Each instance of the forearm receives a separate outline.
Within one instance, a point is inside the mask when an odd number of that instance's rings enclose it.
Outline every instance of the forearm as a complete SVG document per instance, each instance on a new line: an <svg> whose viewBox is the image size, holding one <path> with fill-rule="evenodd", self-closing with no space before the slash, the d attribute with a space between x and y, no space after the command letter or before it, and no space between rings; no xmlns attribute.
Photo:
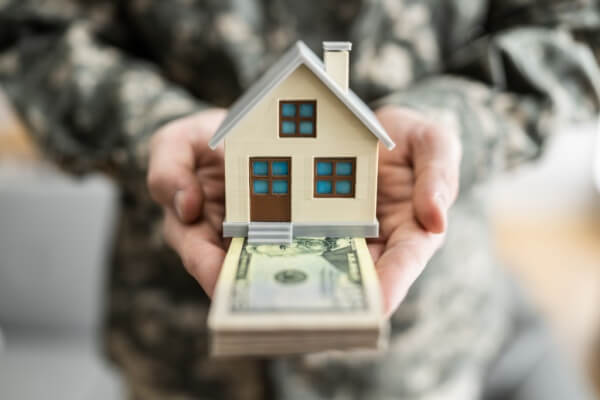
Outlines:
<svg viewBox="0 0 600 400"><path fill-rule="evenodd" d="M106 46L97 41L84 22L76 21L63 29L25 37L15 37L15 42L0 53L0 81L38 142L48 155L70 171L84 172L94 168L108 168L117 175L144 171L146 167L148 139L157 127L173 119L202 109L206 106L163 78L151 65L128 57L115 48Z"/></svg>
<svg viewBox="0 0 600 400"><path fill-rule="evenodd" d="M459 135L463 146L463 159L461 169L461 187L465 189L500 169L518 165L539 155L546 140L556 127L573 120L589 119L597 113L599 100L597 82L600 82L598 68L588 48L572 40L564 31L535 29L516 30L498 37L487 47L490 76L479 81L469 78L447 74L433 77L418 82L408 89L397 92L375 103L375 107L387 104L393 104L418 109L436 120L451 134Z"/></svg>

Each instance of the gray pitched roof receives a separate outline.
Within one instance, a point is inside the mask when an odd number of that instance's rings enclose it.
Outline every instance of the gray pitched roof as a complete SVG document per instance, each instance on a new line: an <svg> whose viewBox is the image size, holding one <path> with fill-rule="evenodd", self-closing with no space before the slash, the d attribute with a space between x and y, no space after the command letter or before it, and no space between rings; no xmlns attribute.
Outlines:
<svg viewBox="0 0 600 400"><path fill-rule="evenodd" d="M231 130L261 99L290 75L301 65L308 67L355 115L389 150L393 149L395 145L368 106L351 90L345 91L327 74L323 63L302 41L298 41L253 85L233 104L226 117L209 142L210 149L215 149L220 142Z"/></svg>

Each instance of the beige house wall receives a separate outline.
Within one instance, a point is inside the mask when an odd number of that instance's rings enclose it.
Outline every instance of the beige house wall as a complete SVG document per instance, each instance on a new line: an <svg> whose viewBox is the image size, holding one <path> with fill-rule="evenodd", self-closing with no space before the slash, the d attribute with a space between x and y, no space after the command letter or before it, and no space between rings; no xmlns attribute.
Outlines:
<svg viewBox="0 0 600 400"><path fill-rule="evenodd" d="M249 157L291 157L291 222L316 223L339 222L373 223L376 219L376 208L378 140L310 70L302 65L289 77L260 101L225 138L226 208L226 223L250 222L249 175ZM318 157L357 157L355 198L314 198L314 160ZM316 138L280 138L278 132L279 114L279 100L317 100Z"/></svg>

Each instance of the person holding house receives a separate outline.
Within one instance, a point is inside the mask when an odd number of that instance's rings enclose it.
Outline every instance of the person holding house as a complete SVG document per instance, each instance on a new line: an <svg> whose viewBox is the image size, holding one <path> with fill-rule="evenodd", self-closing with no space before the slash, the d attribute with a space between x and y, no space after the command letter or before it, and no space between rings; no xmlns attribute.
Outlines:
<svg viewBox="0 0 600 400"><path fill-rule="evenodd" d="M369 399L586 398L586 387L557 356L537 315L495 261L489 247L483 204L474 186L504 167L513 167L538 156L558 120L590 118L598 112L600 74L593 52L599 50L600 8L597 1L490 0L486 1L336 0L317 2L258 0L219 2L181 0L170 2L138 0L128 2L57 0L51 2L0 0L0 81L47 155L70 172L81 173L100 169L114 176L121 188L123 210L110 285L106 345L109 355L122 367L134 398L311 399ZM222 148L209 149L209 141L225 117L227 108L300 38L317 54L324 40L351 40L349 86L371 107L395 148L386 151L387 138L375 136L383 144L379 150L377 213L380 237L371 243L392 325L391 348L376 357L314 355L276 360L214 360L206 357L207 332L205 322L210 296L226 249L221 230L224 216L224 157ZM325 195L352 195L352 187L342 183L335 190L332 179L314 189ZM320 126L300 125L300 121L281 126L281 135L309 134ZM517 359L525 337L535 337L526 360ZM292 122L291 108L282 108L282 122Z"/></svg>

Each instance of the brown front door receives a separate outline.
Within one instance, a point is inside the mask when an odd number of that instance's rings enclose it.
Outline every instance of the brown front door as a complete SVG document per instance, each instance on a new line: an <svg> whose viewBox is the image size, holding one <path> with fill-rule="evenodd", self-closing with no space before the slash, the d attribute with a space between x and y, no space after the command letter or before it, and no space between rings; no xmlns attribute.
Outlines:
<svg viewBox="0 0 600 400"><path fill-rule="evenodd" d="M291 221L291 158L287 157L255 157L250 159L250 213L251 221Z"/></svg>

